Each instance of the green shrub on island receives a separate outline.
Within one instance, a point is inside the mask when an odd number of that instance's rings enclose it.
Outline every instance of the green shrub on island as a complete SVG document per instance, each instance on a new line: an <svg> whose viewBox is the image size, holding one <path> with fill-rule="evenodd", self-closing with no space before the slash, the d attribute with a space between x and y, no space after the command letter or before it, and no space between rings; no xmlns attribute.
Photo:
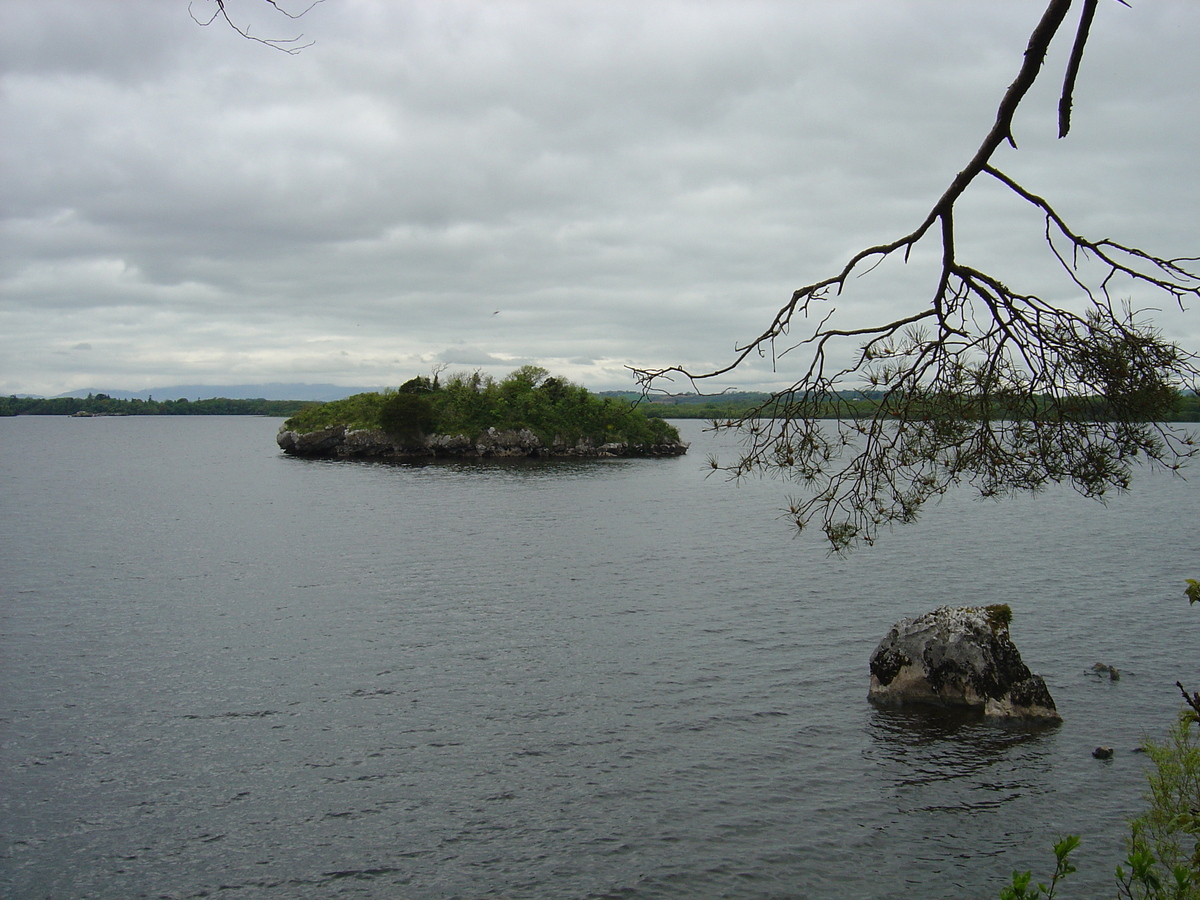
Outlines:
<svg viewBox="0 0 1200 900"><path fill-rule="evenodd" d="M434 406L429 398L419 393L398 392L386 396L380 407L380 426L386 434L407 443L414 443L426 435L432 433L436 420Z"/></svg>
<svg viewBox="0 0 1200 900"><path fill-rule="evenodd" d="M378 430L409 444L432 434L461 435L474 439L491 427L499 431L532 431L547 446L558 440L573 444L586 438L599 443L650 445L679 440L677 429L660 419L652 419L626 399L597 397L583 387L550 375L547 370L534 366L522 366L499 381L479 372L455 375L444 381L422 377L411 379L396 390L355 395L346 399L308 407L286 421L283 428L304 434L344 424L348 429Z"/></svg>

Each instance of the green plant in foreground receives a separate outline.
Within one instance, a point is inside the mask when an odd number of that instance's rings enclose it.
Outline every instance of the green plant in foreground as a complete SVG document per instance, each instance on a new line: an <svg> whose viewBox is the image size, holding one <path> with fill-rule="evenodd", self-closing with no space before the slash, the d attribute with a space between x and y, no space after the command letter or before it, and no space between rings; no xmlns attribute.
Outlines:
<svg viewBox="0 0 1200 900"><path fill-rule="evenodd" d="M1145 749L1153 766L1147 774L1149 783L1148 808L1130 822L1129 851L1124 864L1116 867L1117 896L1131 900L1200 900L1200 735L1200 692L1188 693L1181 682L1176 682L1186 704L1164 743L1146 742ZM1013 872L1011 885L1001 890L1001 900L1025 900L1042 896L1051 897L1059 881L1076 870L1069 862L1069 853L1079 845L1078 836L1069 836L1055 845L1056 870L1049 887L1040 883L1030 890L1031 872ZM1186 594L1191 604L1200 601L1200 582L1187 578Z"/></svg>
<svg viewBox="0 0 1200 900"><path fill-rule="evenodd" d="M1078 847L1080 840L1079 835L1067 835L1053 846L1057 864L1049 885L1041 882L1031 888L1032 873L1028 871L1023 872L1013 871L1011 884L1000 891L1000 900L1033 900L1040 897L1052 898L1060 881L1076 871L1076 867L1070 862L1070 854Z"/></svg>
<svg viewBox="0 0 1200 900"><path fill-rule="evenodd" d="M1127 862L1131 869L1126 873L1122 866L1117 866L1117 876L1119 896L1149 900L1184 900L1195 896L1195 892L1191 890L1192 878L1186 867L1181 865L1174 866L1171 871L1172 879L1169 885L1163 883L1157 872L1157 864L1152 853L1145 850L1130 851Z"/></svg>
<svg viewBox="0 0 1200 900"><path fill-rule="evenodd" d="M1200 900L1200 748L1195 729L1197 718L1193 710L1184 710L1163 744L1148 743L1145 749L1154 766L1149 773L1149 807L1131 822L1127 868L1118 865L1116 874L1120 896L1136 900Z"/></svg>
<svg viewBox="0 0 1200 900"><path fill-rule="evenodd" d="M1181 682L1176 682L1186 703L1165 743L1146 742L1145 749L1152 763L1148 776L1149 787L1148 808L1130 823L1129 851L1125 865L1116 868L1118 895L1129 900L1200 900L1200 742L1195 731L1200 724L1200 695L1188 693ZM1187 578L1186 594L1191 604L1200 600L1200 582Z"/></svg>

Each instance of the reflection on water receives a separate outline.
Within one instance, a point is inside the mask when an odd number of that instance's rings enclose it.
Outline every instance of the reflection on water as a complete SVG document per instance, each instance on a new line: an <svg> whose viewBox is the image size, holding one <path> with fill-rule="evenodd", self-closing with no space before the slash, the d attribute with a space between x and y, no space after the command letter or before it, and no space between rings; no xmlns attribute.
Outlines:
<svg viewBox="0 0 1200 900"><path fill-rule="evenodd" d="M873 709L867 729L873 742L865 756L880 767L880 773L891 785L891 795L918 809L952 808L982 810L1025 795L1042 793L1048 788L1044 776L1058 724L1003 721L985 717L980 711L914 705Z"/></svg>
<svg viewBox="0 0 1200 900"><path fill-rule="evenodd" d="M1008 719L985 716L979 709L919 704L895 705L872 704L869 730L873 739L882 747L893 748L901 753L911 750L929 751L934 748L975 747L982 755L1006 753L1011 747L1043 739L1055 732L1061 723L1056 721Z"/></svg>
<svg viewBox="0 0 1200 900"><path fill-rule="evenodd" d="M436 458L393 460L359 459L337 460L288 457L287 461L296 465L349 468L390 469L400 473L422 471L477 480L512 479L542 479L553 481L565 478L599 478L610 476L614 471L629 467L671 463L671 459L645 458L626 458L542 459L527 457L489 457L477 459Z"/></svg>

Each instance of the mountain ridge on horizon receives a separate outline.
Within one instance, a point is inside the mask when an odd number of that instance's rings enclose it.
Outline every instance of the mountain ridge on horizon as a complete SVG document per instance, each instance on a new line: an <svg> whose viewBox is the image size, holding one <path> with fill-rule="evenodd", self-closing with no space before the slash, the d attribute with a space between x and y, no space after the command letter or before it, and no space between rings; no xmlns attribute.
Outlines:
<svg viewBox="0 0 1200 900"><path fill-rule="evenodd" d="M258 399L326 402L345 398L355 394L383 390L379 387L361 387L326 384L292 383L272 382L270 383L223 385L197 384L156 387L138 391L96 388L81 388L55 395L52 399L77 397L84 398L90 395L104 394L115 399L130 400L135 399L148 400L155 396L158 400L175 400L183 398L190 400L219 398L230 399Z"/></svg>

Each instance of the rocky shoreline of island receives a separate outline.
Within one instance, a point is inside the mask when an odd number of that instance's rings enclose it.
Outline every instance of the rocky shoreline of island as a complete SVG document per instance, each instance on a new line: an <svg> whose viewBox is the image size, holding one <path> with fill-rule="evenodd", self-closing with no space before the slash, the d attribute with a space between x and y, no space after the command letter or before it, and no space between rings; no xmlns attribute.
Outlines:
<svg viewBox="0 0 1200 900"><path fill-rule="evenodd" d="M385 460L522 458L541 459L577 459L675 457L687 454L688 443L668 438L646 443L633 443L622 441L597 442L587 437L572 442L559 438L546 442L529 429L511 430L486 429L477 436L437 434L423 436L418 439L396 437L378 429L355 429L340 424L314 431L303 432L282 428L277 435L277 444L288 455L305 458L328 459L364 459Z"/></svg>

